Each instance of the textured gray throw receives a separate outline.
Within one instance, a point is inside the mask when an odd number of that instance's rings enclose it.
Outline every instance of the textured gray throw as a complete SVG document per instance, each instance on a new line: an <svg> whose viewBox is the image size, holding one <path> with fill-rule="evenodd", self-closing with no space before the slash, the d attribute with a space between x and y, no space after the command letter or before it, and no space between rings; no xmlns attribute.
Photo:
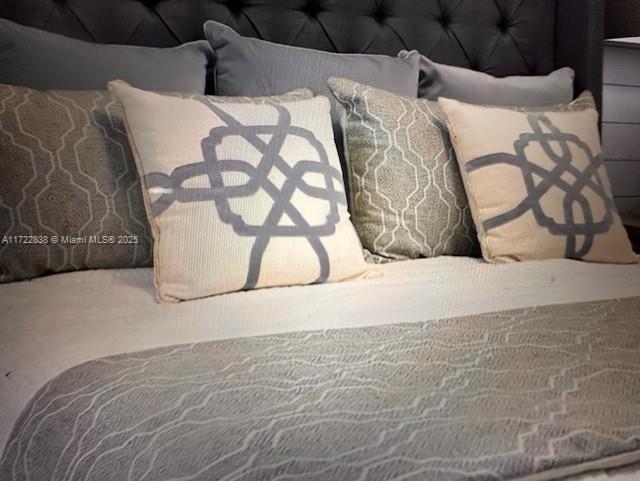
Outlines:
<svg viewBox="0 0 640 481"><path fill-rule="evenodd" d="M597 467L633 462L640 449L640 298L535 308L412 324L289 334L201 343L110 357L85 363L53 379L35 396L18 420L0 463L0 478L4 481L32 481L273 480L369 481L388 480L465 480L550 479L586 469L592 461L604 461Z"/></svg>

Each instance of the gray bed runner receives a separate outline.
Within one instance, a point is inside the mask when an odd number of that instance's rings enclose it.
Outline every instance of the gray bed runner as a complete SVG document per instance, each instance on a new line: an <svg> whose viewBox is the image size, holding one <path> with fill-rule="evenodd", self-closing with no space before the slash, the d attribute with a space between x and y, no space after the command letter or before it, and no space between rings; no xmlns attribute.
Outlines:
<svg viewBox="0 0 640 481"><path fill-rule="evenodd" d="M550 479L590 469L640 461L640 298L621 300L534 308L413 324L289 334L210 342L115 356L86 363L59 375L40 390L19 418L0 462L0 478L4 481L31 481L282 480L361 481Z"/></svg>

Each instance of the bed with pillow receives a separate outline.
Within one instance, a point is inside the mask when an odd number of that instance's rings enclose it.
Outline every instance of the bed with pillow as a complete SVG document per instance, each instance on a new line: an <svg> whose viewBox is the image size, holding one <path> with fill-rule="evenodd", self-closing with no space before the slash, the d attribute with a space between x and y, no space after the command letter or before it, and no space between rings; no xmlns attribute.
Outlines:
<svg viewBox="0 0 640 481"><path fill-rule="evenodd" d="M632 481L640 476L640 268L614 204L599 141L603 6L600 0L279 1L119 2L0 0L0 414L0 480L517 480Z"/></svg>

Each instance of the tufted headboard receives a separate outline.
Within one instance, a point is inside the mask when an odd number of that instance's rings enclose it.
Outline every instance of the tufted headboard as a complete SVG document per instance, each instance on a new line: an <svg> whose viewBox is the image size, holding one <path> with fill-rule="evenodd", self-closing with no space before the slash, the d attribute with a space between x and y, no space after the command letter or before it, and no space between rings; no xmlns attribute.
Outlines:
<svg viewBox="0 0 640 481"><path fill-rule="evenodd" d="M94 42L162 46L168 46L203 38L202 25L205 20L212 19L228 24L242 34L282 43L331 51L396 54L400 49L416 49L438 62L468 67L498 76L544 74L560 66L572 66L576 71L576 91L589 88L600 102L602 86L602 52L604 16L604 0L0 0L0 16L28 25Z"/></svg>

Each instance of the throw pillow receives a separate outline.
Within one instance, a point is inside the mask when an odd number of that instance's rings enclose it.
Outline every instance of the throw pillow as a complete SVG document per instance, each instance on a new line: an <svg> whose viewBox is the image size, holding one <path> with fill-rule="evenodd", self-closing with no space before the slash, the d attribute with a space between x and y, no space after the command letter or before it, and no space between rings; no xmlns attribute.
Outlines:
<svg viewBox="0 0 640 481"><path fill-rule="evenodd" d="M332 136L329 100L323 97L295 102L267 102L248 104L216 103L215 97L174 98L140 90L118 81L109 83L110 89L120 100L124 108L127 128L143 185L143 194L154 239L155 280L160 301L177 301L254 288L335 281L362 275L366 268L359 240L349 219L340 165Z"/></svg>
<svg viewBox="0 0 640 481"><path fill-rule="evenodd" d="M453 149L438 104L425 99L408 98L345 79L331 78L329 84L335 96L347 110L346 137L350 155L353 221L364 247L372 254L394 260L445 255L472 255L477 244L476 235Z"/></svg>
<svg viewBox="0 0 640 481"><path fill-rule="evenodd" d="M564 258L613 263L635 263L637 259L613 202L608 176L602 160L598 128L598 114L595 108L572 112L530 111L521 112L505 109L476 106L449 99L440 99L439 104L445 113L485 259L494 262L502 262Z"/></svg>

